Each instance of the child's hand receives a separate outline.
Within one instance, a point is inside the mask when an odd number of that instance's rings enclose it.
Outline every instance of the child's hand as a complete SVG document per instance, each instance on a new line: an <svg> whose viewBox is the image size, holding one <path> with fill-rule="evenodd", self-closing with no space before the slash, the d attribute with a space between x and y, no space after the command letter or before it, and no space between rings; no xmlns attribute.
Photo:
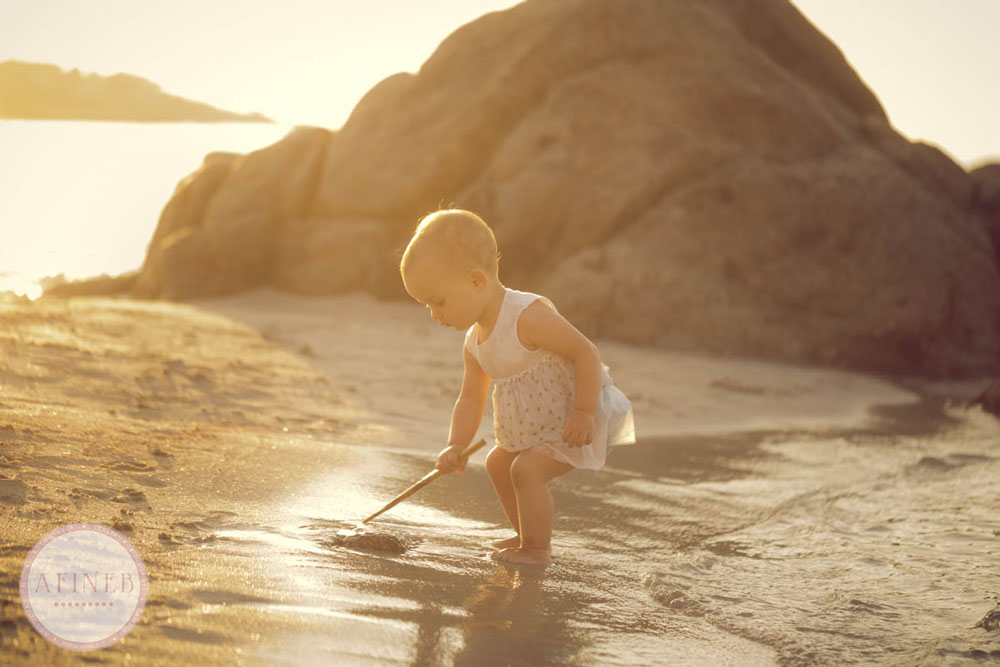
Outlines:
<svg viewBox="0 0 1000 667"><path fill-rule="evenodd" d="M461 459L460 456L464 449L463 447L453 446L449 446L440 451L435 468L444 474L448 474L456 471L463 474L467 459Z"/></svg>
<svg viewBox="0 0 1000 667"><path fill-rule="evenodd" d="M594 414L574 409L566 420L562 436L564 441L568 443L571 447L582 447L592 442L595 425Z"/></svg>

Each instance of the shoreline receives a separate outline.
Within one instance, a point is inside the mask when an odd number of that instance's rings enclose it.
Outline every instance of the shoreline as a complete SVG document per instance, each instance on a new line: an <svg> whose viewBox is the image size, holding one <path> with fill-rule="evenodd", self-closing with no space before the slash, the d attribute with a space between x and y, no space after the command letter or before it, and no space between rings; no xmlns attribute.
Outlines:
<svg viewBox="0 0 1000 667"><path fill-rule="evenodd" d="M631 400L636 411L637 431L641 437L658 438L771 431L785 428L816 430L852 428L865 429L880 421L870 408L879 404L925 406L947 400L970 400L997 379L990 376L960 380L937 380L908 376L897 377L840 369L676 351L595 339L616 383ZM389 423L415 429L420 435L446 437L452 403L457 397L462 377L461 332L444 330L412 303L380 301L364 293L314 297L289 294L268 287L226 297L194 299L183 302L236 320L260 331L264 337L296 355L327 377L340 378L374 413ZM418 395L397 386L398 372L409 379L416 370L425 375L427 386ZM380 354L411 365L393 364L390 371L365 374ZM488 400L482 425L474 438L492 438L491 405ZM419 359L409 360L394 347L409 341L420 347ZM387 340L386 327L400 340Z"/></svg>
<svg viewBox="0 0 1000 667"><path fill-rule="evenodd" d="M127 637L97 654L114 663L156 652L164 665L206 658L222 662L304 660L317 655L405 661L412 658L443 659L443 650L488 657L507 644L503 621L533 637L550 631L558 644L543 646L594 658L627 638L595 616L581 626L570 619L587 608L587 594L605 599L615 589L579 560L574 533L553 534L560 565L537 577L481 559L489 540L507 535L478 452L465 476L447 476L386 515L378 527L414 538L420 545L404 557L364 554L331 546L329 539L432 468L461 379L460 332L444 336L420 308L358 295L307 299L263 290L243 295L181 304L81 297L21 304L0 302L8 327L1 335L4 395L0 401L0 506L7 538L0 552L2 645L14 664L71 664L78 656L48 643L30 626L21 609L17 585L24 556L41 536L61 524L88 521L112 526L131 540L144 557L151 584L143 618ZM610 454L608 468L597 476L570 475L553 486L568 526L582 521L575 496L592 485L643 476L651 470L703 479L727 475L762 433L878 427L879 419L866 416L876 404L921 411L913 391L857 374L668 353L598 342L617 382L633 400L640 443ZM686 619L685 633L663 636L657 649L670 656L771 665L774 650L727 633L700 619ZM654 444L668 438L688 445L668 461L654 455ZM485 416L478 435L491 442L491 420ZM643 637L668 630L652 620ZM557 615L538 617L542 604L553 605ZM390 647L376 637L387 632L399 640ZM482 627L483 614L501 626ZM663 395L652 391L670 378Z"/></svg>

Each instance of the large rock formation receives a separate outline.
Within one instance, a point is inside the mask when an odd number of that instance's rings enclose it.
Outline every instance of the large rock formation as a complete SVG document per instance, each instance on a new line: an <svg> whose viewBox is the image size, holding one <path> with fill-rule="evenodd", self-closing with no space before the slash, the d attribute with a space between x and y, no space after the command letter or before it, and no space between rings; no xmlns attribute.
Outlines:
<svg viewBox="0 0 1000 667"><path fill-rule="evenodd" d="M379 83L362 99L339 132L302 128L267 149L243 157L213 156L181 186L165 210L134 292L143 296L176 298L233 291L265 283L308 294L366 288L383 297L404 297L397 271L398 256L419 216L446 204L472 208L494 226L503 254L500 277L510 286L546 293L580 329L593 337L878 370L946 375L995 369L1000 358L1000 279L982 186L935 147L907 141L891 128L880 105L835 47L786 0L532 0L467 24L448 37L416 74L399 73Z"/></svg>

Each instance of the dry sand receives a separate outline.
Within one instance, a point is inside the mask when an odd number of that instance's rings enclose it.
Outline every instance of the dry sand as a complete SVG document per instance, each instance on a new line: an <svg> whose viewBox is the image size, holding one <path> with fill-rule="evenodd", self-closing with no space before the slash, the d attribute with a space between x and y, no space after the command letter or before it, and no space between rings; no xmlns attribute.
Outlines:
<svg viewBox="0 0 1000 667"><path fill-rule="evenodd" d="M448 418L461 381L461 332L443 329L414 304L380 302L362 294L309 299L265 290L236 296L181 304L93 298L0 303L0 521L0 640L8 664L187 664L194 659L222 664L487 664L525 658L527 664L607 664L610 656L649 656L703 664L769 664L773 651L694 620L671 637L654 619L616 630L595 617L590 627L573 625L599 595L590 583L559 574L559 548L572 552L572 540L555 533L556 564L537 575L482 559L489 540L509 534L481 465L486 449L475 456L465 476L448 475L396 509L386 523L408 536L431 534L402 559L338 548L330 537L376 508L429 470L448 433ZM859 374L734 359L725 360L596 341L616 382L633 400L640 444L616 451L600 476L641 475L643 457L655 456L657 443L685 438L694 443L760 430L844 428L871 424L876 405L916 406L921 396L897 383ZM85 521L109 525L127 535L144 559L151 586L142 620L123 641L91 654L58 649L33 630L21 609L17 585L26 555L38 539L60 525ZM488 411L479 433L489 441L493 419ZM568 475L555 484L584 484L588 478ZM964 384L949 391L971 393L978 387Z"/></svg>

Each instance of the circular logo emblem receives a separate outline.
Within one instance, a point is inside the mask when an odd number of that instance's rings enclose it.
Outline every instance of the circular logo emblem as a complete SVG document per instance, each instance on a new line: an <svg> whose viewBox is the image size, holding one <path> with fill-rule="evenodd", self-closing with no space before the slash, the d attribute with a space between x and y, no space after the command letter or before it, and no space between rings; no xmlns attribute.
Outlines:
<svg viewBox="0 0 1000 667"><path fill-rule="evenodd" d="M30 622L39 633L56 645L72 650L93 650L106 647L127 635L142 614L148 590L146 571L139 553L123 535L107 526L90 523L76 523L60 527L43 536L28 555L20 578L20 594L23 607Z"/></svg>

